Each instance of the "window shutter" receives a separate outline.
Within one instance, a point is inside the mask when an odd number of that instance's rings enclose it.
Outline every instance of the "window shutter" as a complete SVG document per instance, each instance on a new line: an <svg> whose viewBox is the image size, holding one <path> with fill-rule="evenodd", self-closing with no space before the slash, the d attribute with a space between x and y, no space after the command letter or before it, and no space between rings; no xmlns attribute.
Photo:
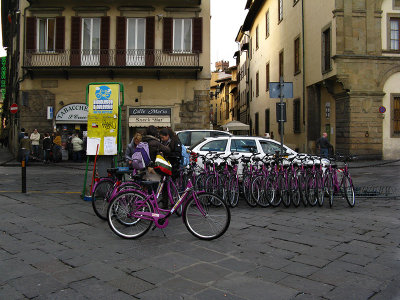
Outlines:
<svg viewBox="0 0 400 300"><path fill-rule="evenodd" d="M155 50L155 17L147 17L146 20L146 46L145 65L148 66L154 66Z"/></svg>
<svg viewBox="0 0 400 300"><path fill-rule="evenodd" d="M110 17L108 16L102 16L101 19L100 41L100 65L102 66L106 66L110 65L109 60L109 56L110 36Z"/></svg>
<svg viewBox="0 0 400 300"><path fill-rule="evenodd" d="M168 53L172 52L172 48L173 28L173 19L171 18L164 18L163 25L163 52L167 52Z"/></svg>
<svg viewBox="0 0 400 300"><path fill-rule="evenodd" d="M202 53L202 49L203 31L203 19L201 18L194 18L193 21L193 49L192 49L194 53Z"/></svg>
<svg viewBox="0 0 400 300"><path fill-rule="evenodd" d="M125 66L126 64L126 18L124 17L117 16L116 36L117 40L116 45L116 65L119 66Z"/></svg>
<svg viewBox="0 0 400 300"><path fill-rule="evenodd" d="M36 18L34 17L27 17L26 20L26 50L30 51L28 52L34 52L32 51L36 50Z"/></svg>
<svg viewBox="0 0 400 300"><path fill-rule="evenodd" d="M64 52L65 48L65 17L56 17L56 51L59 52Z"/></svg>
<svg viewBox="0 0 400 300"><path fill-rule="evenodd" d="M71 66L80 66L81 62L81 18L79 17L72 16L71 19L71 53L70 62Z"/></svg>

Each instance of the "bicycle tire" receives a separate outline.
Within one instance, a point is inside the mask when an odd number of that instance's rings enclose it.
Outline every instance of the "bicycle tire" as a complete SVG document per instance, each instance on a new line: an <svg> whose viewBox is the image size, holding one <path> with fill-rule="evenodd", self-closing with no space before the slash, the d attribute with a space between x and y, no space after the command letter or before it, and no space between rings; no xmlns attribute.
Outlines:
<svg viewBox="0 0 400 300"><path fill-rule="evenodd" d="M183 222L190 233L196 237L203 240L213 240L223 235L229 227L231 218L230 210L227 204L217 195L204 192L205 193L196 193L196 195L191 197L186 204L183 211ZM204 226L204 229L201 229L201 222ZM217 206L212 203L220 203ZM198 203L201 207L200 209Z"/></svg>
<svg viewBox="0 0 400 300"><path fill-rule="evenodd" d="M168 181L168 194L170 202L172 206L173 207L176 203L180 199L178 190L176 186L172 180ZM181 205L175 210L175 214L178 216L181 216L182 214L182 206Z"/></svg>
<svg viewBox="0 0 400 300"><path fill-rule="evenodd" d="M274 175L276 174L268 176L267 183L270 183L270 189L274 196L268 199L269 202L272 207L278 207L281 203L282 199L279 194L278 181L277 183L278 177Z"/></svg>
<svg viewBox="0 0 400 300"><path fill-rule="evenodd" d="M243 191L246 203L251 207L256 207L257 205L257 203L253 198L251 194L251 190L252 178L250 177L246 177L243 182Z"/></svg>
<svg viewBox="0 0 400 300"><path fill-rule="evenodd" d="M333 206L333 193L334 195L333 185L332 174L328 172L324 178L324 191L323 196L325 199L323 200L328 200L330 208L331 207Z"/></svg>
<svg viewBox="0 0 400 300"><path fill-rule="evenodd" d="M92 206L95 213L99 218L103 220L107 220L107 211L114 185L114 182L110 179L100 181L96 186L92 194Z"/></svg>
<svg viewBox="0 0 400 300"><path fill-rule="evenodd" d="M229 205L233 208L237 206L239 201L239 186L238 181L236 177L232 177L229 184Z"/></svg>
<svg viewBox="0 0 400 300"><path fill-rule="evenodd" d="M322 207L324 202L324 184L322 175L318 172L316 175L317 183L317 202L320 207Z"/></svg>
<svg viewBox="0 0 400 300"><path fill-rule="evenodd" d="M302 202L305 207L308 205L308 199L307 194L306 181L303 174L300 174L298 178L298 183Z"/></svg>
<svg viewBox="0 0 400 300"><path fill-rule="evenodd" d="M293 175L289 177L291 178L290 185L290 195L291 201L295 207L299 207L301 199L300 191L297 178L296 175Z"/></svg>
<svg viewBox="0 0 400 300"><path fill-rule="evenodd" d="M220 198L221 190L222 190L221 186L218 186L217 182L217 178L215 175L211 175L207 177L205 185L205 191L208 193L218 195ZM215 203L215 205L218 205L218 203Z"/></svg>
<svg viewBox="0 0 400 300"><path fill-rule="evenodd" d="M290 207L291 201L290 197L289 196L289 190L287 186L286 185L286 180L284 175L282 174L278 176L279 190L279 194L283 204L286 208Z"/></svg>
<svg viewBox="0 0 400 300"><path fill-rule="evenodd" d="M351 180L348 175L345 175L343 178L343 183L342 188L343 186L343 192L349 206L352 208L355 206L355 196L354 187Z"/></svg>
<svg viewBox="0 0 400 300"><path fill-rule="evenodd" d="M317 183L316 176L314 175L309 175L307 179L307 196L308 204L312 206L314 206L317 204L318 200L317 195L316 197L317 191Z"/></svg>
<svg viewBox="0 0 400 300"><path fill-rule="evenodd" d="M150 228L153 222L152 220L144 219L134 215L138 212L153 212L153 208L149 201L147 201L145 196L137 192L128 191L120 194L112 200L108 208L107 218L109 226L114 233L119 236L126 239L134 239L143 236ZM137 233L133 231L137 229Z"/></svg>

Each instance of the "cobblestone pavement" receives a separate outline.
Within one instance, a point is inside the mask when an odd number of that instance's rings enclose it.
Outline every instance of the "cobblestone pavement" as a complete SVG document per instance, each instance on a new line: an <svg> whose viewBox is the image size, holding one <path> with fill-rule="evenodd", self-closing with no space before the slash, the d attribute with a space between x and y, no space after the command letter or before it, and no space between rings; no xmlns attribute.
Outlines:
<svg viewBox="0 0 400 300"><path fill-rule="evenodd" d="M352 210L341 198L335 199L334 207L311 207L267 209L249 207L243 202L232 211L231 227L221 239L209 242L197 240L187 231L180 218L172 217L164 235L160 230L151 231L138 240L123 240L112 233L107 224L94 215L90 202L81 201L78 192L82 189L83 166L36 166L28 168L28 194L20 194L20 168L0 166L2 177L0 184L0 299L91 299L267 299L400 299L400 230L400 212L399 199L360 199ZM364 169L354 170L354 177L360 182L377 179L378 172L383 183L397 184L400 166L390 167L390 176L379 168L379 172Z"/></svg>

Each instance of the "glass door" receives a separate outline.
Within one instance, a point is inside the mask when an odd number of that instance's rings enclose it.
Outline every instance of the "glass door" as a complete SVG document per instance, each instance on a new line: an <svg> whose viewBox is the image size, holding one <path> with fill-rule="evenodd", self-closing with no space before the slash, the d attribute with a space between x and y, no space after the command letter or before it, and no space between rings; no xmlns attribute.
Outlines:
<svg viewBox="0 0 400 300"><path fill-rule="evenodd" d="M127 45L126 66L145 66L145 57L146 53L145 38L146 29L145 22L146 20L143 18L127 18Z"/></svg>
<svg viewBox="0 0 400 300"><path fill-rule="evenodd" d="M100 65L100 18L83 18L82 21L82 44L81 66L96 66Z"/></svg>

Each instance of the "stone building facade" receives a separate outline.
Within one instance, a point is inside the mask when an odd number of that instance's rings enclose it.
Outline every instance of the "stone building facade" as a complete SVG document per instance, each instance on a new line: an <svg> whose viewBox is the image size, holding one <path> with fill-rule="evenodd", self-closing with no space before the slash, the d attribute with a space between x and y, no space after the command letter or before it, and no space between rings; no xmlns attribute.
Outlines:
<svg viewBox="0 0 400 300"><path fill-rule="evenodd" d="M25 0L13 1L19 11L17 30L6 37L13 44L19 43L19 48L15 47L9 54L11 64L17 66L12 78L16 82L14 94L9 98L9 105L16 102L21 108L16 116L10 116L13 126L14 148L17 147L16 137L22 126L30 132L36 127L40 133L58 131L65 133L86 130L86 121L78 114L73 114L68 120L58 112L77 109L86 102L86 86L92 82L121 82L124 87L125 100L122 112L122 126L123 148L136 132L141 131L150 124L161 127L169 126L176 130L189 129L209 128L210 32L210 0L189 0L184 2L177 0L148 0L145 4L140 0L94 1L84 4L76 0L70 0L57 3L45 0ZM149 115L149 123L139 123L134 121L135 112L143 108L147 113L154 109L163 109L163 115ZM48 109L53 109L53 116L47 114Z"/></svg>
<svg viewBox="0 0 400 300"><path fill-rule="evenodd" d="M242 28L242 32L249 31L250 41L249 46L250 118L253 123L257 112L269 110L272 117L275 113L275 103L269 99L266 82L279 80L279 75L284 74L284 79L294 83L294 100L288 100L288 120L286 124L285 142L301 151L315 152L315 141L324 131L328 132L331 142L338 152L355 154L372 159L380 158L389 159L400 159L400 85L396 83L400 76L400 47L399 43L400 13L400 0L331 0L310 2L302 0L255 0L247 2L246 7L249 11ZM264 127L266 120L261 116L258 120L260 128ZM277 123L270 123L270 130L276 132ZM258 79L259 89L258 95L255 83Z"/></svg>

